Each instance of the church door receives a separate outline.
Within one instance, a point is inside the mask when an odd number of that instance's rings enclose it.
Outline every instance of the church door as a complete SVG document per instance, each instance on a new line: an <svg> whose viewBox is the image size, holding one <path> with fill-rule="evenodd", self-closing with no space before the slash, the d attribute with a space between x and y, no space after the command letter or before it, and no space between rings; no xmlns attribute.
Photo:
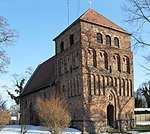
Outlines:
<svg viewBox="0 0 150 134"><path fill-rule="evenodd" d="M114 106L112 105L108 105L107 108L107 125L113 127L114 125Z"/></svg>

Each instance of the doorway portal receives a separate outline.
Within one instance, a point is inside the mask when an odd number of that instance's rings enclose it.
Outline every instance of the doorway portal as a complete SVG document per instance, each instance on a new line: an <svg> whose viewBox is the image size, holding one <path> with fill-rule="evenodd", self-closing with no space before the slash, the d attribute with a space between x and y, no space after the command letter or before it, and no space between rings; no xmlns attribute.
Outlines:
<svg viewBox="0 0 150 134"><path fill-rule="evenodd" d="M108 105L107 108L107 125L113 127L114 127L114 106L112 105Z"/></svg>

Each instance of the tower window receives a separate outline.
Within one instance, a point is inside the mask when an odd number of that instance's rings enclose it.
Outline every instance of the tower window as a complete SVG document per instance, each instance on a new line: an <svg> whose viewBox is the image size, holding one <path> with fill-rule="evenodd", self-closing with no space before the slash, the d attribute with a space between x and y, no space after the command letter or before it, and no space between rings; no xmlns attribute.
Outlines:
<svg viewBox="0 0 150 134"><path fill-rule="evenodd" d="M101 33L97 33L97 42L99 43L103 43L102 34Z"/></svg>
<svg viewBox="0 0 150 134"><path fill-rule="evenodd" d="M123 58L123 64L122 62L123 70L123 71L129 73L130 75L130 62L129 57L125 56Z"/></svg>
<svg viewBox="0 0 150 134"><path fill-rule="evenodd" d="M101 64L100 67L103 68L107 69L108 71L108 56L106 52L105 51L101 51L100 54L100 60Z"/></svg>
<svg viewBox="0 0 150 134"><path fill-rule="evenodd" d="M108 69L108 58L107 53L104 53L104 59L105 69L109 70Z"/></svg>
<svg viewBox="0 0 150 134"><path fill-rule="evenodd" d="M131 74L130 73L130 61L128 57L127 58L127 73Z"/></svg>
<svg viewBox="0 0 150 134"><path fill-rule="evenodd" d="M117 59L117 69L120 73L121 71L121 65L120 60L120 56L118 54Z"/></svg>
<svg viewBox="0 0 150 134"><path fill-rule="evenodd" d="M114 69L120 72L121 72L121 65L120 56L117 54L116 54L113 56L114 60Z"/></svg>
<svg viewBox="0 0 150 134"><path fill-rule="evenodd" d="M60 48L62 52L64 49L64 42L62 41L60 45Z"/></svg>
<svg viewBox="0 0 150 134"><path fill-rule="evenodd" d="M112 69L110 65L109 69L110 73L112 73Z"/></svg>
<svg viewBox="0 0 150 134"><path fill-rule="evenodd" d="M70 45L73 45L74 43L74 35L72 33L70 36Z"/></svg>
<svg viewBox="0 0 150 134"><path fill-rule="evenodd" d="M106 35L106 44L110 46L111 46L111 37L108 35Z"/></svg>
<svg viewBox="0 0 150 134"><path fill-rule="evenodd" d="M116 36L114 39L114 43L115 47L119 48L119 40Z"/></svg>

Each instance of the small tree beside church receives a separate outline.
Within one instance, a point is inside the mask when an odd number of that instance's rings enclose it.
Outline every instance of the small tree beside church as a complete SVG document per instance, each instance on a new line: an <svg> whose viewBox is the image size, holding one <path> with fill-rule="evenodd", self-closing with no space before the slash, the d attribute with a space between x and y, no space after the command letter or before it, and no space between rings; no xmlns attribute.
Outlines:
<svg viewBox="0 0 150 134"><path fill-rule="evenodd" d="M0 129L4 126L9 123L10 119L10 115L6 108L6 101L3 100L1 96L0 97Z"/></svg>
<svg viewBox="0 0 150 134"><path fill-rule="evenodd" d="M60 131L60 129L66 128L68 127L71 120L71 117L67 109L67 104L58 97L54 98L56 97L52 97L49 99L44 99L38 98L36 102L37 102L36 105L36 110L38 115L40 119L41 125L42 125L48 128L49 131L53 134L58 134Z"/></svg>
<svg viewBox="0 0 150 134"><path fill-rule="evenodd" d="M4 127L3 126L7 125L8 123L9 125L10 119L10 114L8 112L1 109L0 110L0 129Z"/></svg>

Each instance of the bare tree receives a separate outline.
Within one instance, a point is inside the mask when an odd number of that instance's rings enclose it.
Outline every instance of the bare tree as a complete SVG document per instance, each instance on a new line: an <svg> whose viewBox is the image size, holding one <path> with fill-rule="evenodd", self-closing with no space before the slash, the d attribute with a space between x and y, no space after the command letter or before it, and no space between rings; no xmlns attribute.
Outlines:
<svg viewBox="0 0 150 134"><path fill-rule="evenodd" d="M140 34L140 30L146 26L147 27L149 27L150 23L150 1L148 0L126 0L126 5L125 3L123 9L127 14L127 18L126 16L125 22L129 23L130 24L135 24L135 26L136 26L134 30L136 30L133 33L133 38L135 39L135 43L140 45L143 46L149 46L150 48L150 42L147 42L144 40L143 33Z"/></svg>
<svg viewBox="0 0 150 134"><path fill-rule="evenodd" d="M138 108L146 107L146 103L143 95L142 96L142 92L141 89L137 89L137 92L136 90L134 94L135 102L135 107Z"/></svg>
<svg viewBox="0 0 150 134"><path fill-rule="evenodd" d="M142 94L145 98L147 103L147 107L150 108L150 81L142 83L141 87L140 88Z"/></svg>
<svg viewBox="0 0 150 134"><path fill-rule="evenodd" d="M24 78L20 80L16 79L15 83L15 87L16 87L15 91L17 95L12 94L8 89L7 92L8 94L11 98L12 99L16 102L15 103L19 105L20 103L20 101L19 96L23 89L23 87L25 83L25 79Z"/></svg>
<svg viewBox="0 0 150 134"><path fill-rule="evenodd" d="M40 119L41 124L48 128L49 131L53 134L58 134L60 130L60 129L65 128L67 128L68 127L71 120L71 117L67 109L67 106L65 102L58 97L54 98L56 97L52 97L49 99L42 99L38 98L37 101L36 106L36 110Z"/></svg>
<svg viewBox="0 0 150 134"><path fill-rule="evenodd" d="M12 98L10 99L13 99L18 106L20 104L20 100L19 97L21 93L22 92L26 81L32 73L33 72L33 68L32 67L28 67L26 71L25 70L25 75L18 74L14 74L12 75L14 79L14 87L17 89L14 90L16 94L16 96L13 92L12 94L9 89L11 89L9 87L5 86L4 87L7 91L8 95Z"/></svg>
<svg viewBox="0 0 150 134"><path fill-rule="evenodd" d="M9 63L10 63L10 59L9 59L5 50L4 49L5 45L6 46L14 45L16 37L18 37L18 35L16 31L10 28L9 24L8 24L6 19L2 16L0 16L0 72L1 74L6 72L6 68Z"/></svg>
<svg viewBox="0 0 150 134"><path fill-rule="evenodd" d="M150 21L150 1L148 0L126 0L126 2L123 7L123 11L124 10L126 14L125 21L128 25L134 27L133 32L132 30L133 43L133 47L134 49L138 49L140 47L146 47L150 48L150 43L148 39L149 35ZM150 72L149 66L150 62L150 53L143 55L146 60L147 61L149 62L144 65L141 66L146 70L146 72L149 76Z"/></svg>
<svg viewBox="0 0 150 134"><path fill-rule="evenodd" d="M2 110L6 110L6 101L3 100L1 96L0 97L0 109Z"/></svg>

